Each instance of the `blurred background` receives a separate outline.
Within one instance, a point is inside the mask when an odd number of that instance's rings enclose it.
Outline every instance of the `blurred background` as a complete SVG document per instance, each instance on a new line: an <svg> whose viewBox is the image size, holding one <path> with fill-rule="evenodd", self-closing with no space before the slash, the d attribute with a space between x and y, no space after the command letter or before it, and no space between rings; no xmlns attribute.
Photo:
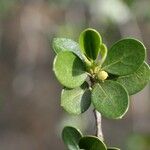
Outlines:
<svg viewBox="0 0 150 150"><path fill-rule="evenodd" d="M64 37L73 39L77 42L80 32L87 27L92 27L100 32L106 44L110 47L112 43L124 37L134 37L144 42L147 49L147 62L150 62L150 0L72 0L0 0L0 150L66 150L61 139L61 134L62 128L66 125L71 125L79 128L85 134L94 134L95 130L94 117L91 109L79 116L71 116L65 113L60 106L60 96L61 88L52 71L52 64L55 55L51 47L51 42L53 37ZM130 109L126 116L121 120L108 120L103 117L103 132L107 145L119 147L123 150L150 150L150 86L147 86L145 89L131 98L131 102Z"/></svg>

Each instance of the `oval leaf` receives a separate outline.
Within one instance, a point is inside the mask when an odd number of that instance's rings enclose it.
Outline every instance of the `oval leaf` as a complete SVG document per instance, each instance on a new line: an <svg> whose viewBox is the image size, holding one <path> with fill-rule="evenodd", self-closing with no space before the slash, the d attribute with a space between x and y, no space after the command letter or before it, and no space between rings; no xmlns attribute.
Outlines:
<svg viewBox="0 0 150 150"><path fill-rule="evenodd" d="M85 30L80 34L79 41L80 46L83 53L86 56L91 59L94 60L97 58L100 48L101 42L102 42L100 34L95 30L90 28L89 28Z"/></svg>
<svg viewBox="0 0 150 150"><path fill-rule="evenodd" d="M106 150L121 150L118 148L114 147L110 147Z"/></svg>
<svg viewBox="0 0 150 150"><path fill-rule="evenodd" d="M108 72L112 74L119 75L125 75L130 74L134 72L143 64L145 57L146 49L143 44L139 41L134 39L123 39L114 44L108 52L107 57L103 65L103 69Z"/></svg>
<svg viewBox="0 0 150 150"><path fill-rule="evenodd" d="M62 51L71 51L77 55L80 59L83 59L82 54L81 56L80 48L78 43L70 39L64 38L54 38L52 43L53 47L54 50L56 54Z"/></svg>
<svg viewBox="0 0 150 150"><path fill-rule="evenodd" d="M79 145L81 149L90 150L107 150L106 146L101 140L96 137L92 136L86 136L82 138L81 138L79 142Z"/></svg>
<svg viewBox="0 0 150 150"><path fill-rule="evenodd" d="M65 144L69 150L80 150L79 145L78 146L79 142L79 141L82 137L82 133L77 129L76 128L67 126L67 127L64 128L62 132L62 138Z"/></svg>
<svg viewBox="0 0 150 150"><path fill-rule="evenodd" d="M91 101L91 93L89 89L87 89L87 86L85 84L80 87L73 89L66 89L66 88L62 90L61 97L61 105L65 110L71 114L78 115L84 112L90 107Z"/></svg>
<svg viewBox="0 0 150 150"><path fill-rule="evenodd" d="M144 62L144 63L137 71L132 74L124 76L121 76L116 80L125 87L130 95L132 95L138 92L144 88L150 80L150 68L147 63Z"/></svg>
<svg viewBox="0 0 150 150"><path fill-rule="evenodd" d="M92 91L92 95L91 98L94 106L97 110L98 111L104 116L108 118L117 119L122 118L127 111L129 106L129 97L127 92L122 85L121 85L115 81L111 81L107 80L102 83L99 84L99 83L95 85Z"/></svg>
<svg viewBox="0 0 150 150"><path fill-rule="evenodd" d="M57 78L61 84L69 88L74 88L79 86L86 80L87 76L86 72L85 71L85 67L83 63L74 53L66 51L65 52L61 51L63 52L59 52L55 58L54 62L53 67L54 72Z"/></svg>

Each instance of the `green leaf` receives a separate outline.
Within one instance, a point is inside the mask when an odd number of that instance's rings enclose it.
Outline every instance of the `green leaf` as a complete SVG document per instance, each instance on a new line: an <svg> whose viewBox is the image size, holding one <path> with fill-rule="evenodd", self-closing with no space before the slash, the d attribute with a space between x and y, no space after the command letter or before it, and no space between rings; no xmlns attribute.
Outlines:
<svg viewBox="0 0 150 150"><path fill-rule="evenodd" d="M96 59L98 55L100 50L100 46L102 42L101 36L100 35L96 30L89 28L85 30L80 34L79 41L80 46L83 53L84 54L90 59L94 60Z"/></svg>
<svg viewBox="0 0 150 150"><path fill-rule="evenodd" d="M130 95L132 95L138 92L144 88L150 80L150 68L146 62L144 62L144 63L137 71L132 74L124 76L121 76L116 80L125 87Z"/></svg>
<svg viewBox="0 0 150 150"><path fill-rule="evenodd" d="M107 57L103 65L103 70L104 70L112 74L119 75L125 75L130 74L134 72L143 64L145 57L146 49L143 44L139 41L134 39L123 39L114 44L108 52Z"/></svg>
<svg viewBox="0 0 150 150"><path fill-rule="evenodd" d="M64 128L62 132L62 138L65 144L69 150L80 150L79 145L78 146L79 142L79 141L82 137L82 133L77 129L73 127L68 126Z"/></svg>
<svg viewBox="0 0 150 150"><path fill-rule="evenodd" d="M78 43L70 39L64 38L54 38L52 44L54 45L52 45L54 50L56 54L62 51L71 51L77 55L80 59L83 59L83 57L81 53L80 48Z"/></svg>
<svg viewBox="0 0 150 150"><path fill-rule="evenodd" d="M65 110L71 114L78 115L84 112L90 107L91 101L91 93L89 89L87 89L87 85L84 84L80 87L78 87L74 89L68 89L66 88L62 90L61 97L61 105Z"/></svg>
<svg viewBox="0 0 150 150"><path fill-rule="evenodd" d="M100 64L103 64L107 56L107 52L108 52L107 48L105 44L102 44L100 48L101 59Z"/></svg>
<svg viewBox="0 0 150 150"><path fill-rule="evenodd" d="M114 119L118 119L123 117L127 111L129 106L129 97L127 92L122 85L121 85L115 81L112 81L106 80L102 83L98 83L93 87L91 99L93 103L93 104L97 111L98 111L104 116L108 118Z"/></svg>
<svg viewBox="0 0 150 150"><path fill-rule="evenodd" d="M121 150L118 148L114 147L110 147L106 150Z"/></svg>
<svg viewBox="0 0 150 150"><path fill-rule="evenodd" d="M107 150L106 146L101 140L94 136L84 136L86 137L82 137L79 142L79 145L81 149L90 150Z"/></svg>
<svg viewBox="0 0 150 150"><path fill-rule="evenodd" d="M85 68L84 64L79 57L77 57L74 53L66 51L62 51L57 54L54 61L53 68L55 74L60 83L65 86L69 88L74 88L79 86L85 81L87 77L87 73L85 72Z"/></svg>

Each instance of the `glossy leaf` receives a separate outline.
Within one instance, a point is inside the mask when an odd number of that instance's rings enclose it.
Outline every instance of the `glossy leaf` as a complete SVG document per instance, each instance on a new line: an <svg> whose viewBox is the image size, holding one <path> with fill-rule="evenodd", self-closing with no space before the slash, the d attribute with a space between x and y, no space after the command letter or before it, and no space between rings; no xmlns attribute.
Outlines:
<svg viewBox="0 0 150 150"><path fill-rule="evenodd" d="M62 90L61 99L61 105L65 110L71 114L75 114L76 115L80 114L84 112L90 107L91 101L91 91L86 87L88 86L84 84L80 87L78 87L74 89L68 89L66 88Z"/></svg>
<svg viewBox="0 0 150 150"><path fill-rule="evenodd" d="M107 52L108 52L107 48L105 44L102 44L100 48L101 50L100 49L101 59L100 64L103 64L107 56Z"/></svg>
<svg viewBox="0 0 150 150"><path fill-rule="evenodd" d="M144 88L150 80L150 68L147 63L144 62L144 63L137 71L132 74L124 76L121 76L116 80L125 87L130 95L132 95L138 92Z"/></svg>
<svg viewBox="0 0 150 150"><path fill-rule="evenodd" d="M115 81L112 81L106 80L102 83L98 83L93 87L91 99L94 106L97 110L98 111L104 116L108 118L117 119L122 118L127 111L129 106L129 97L127 92L122 85L121 85Z"/></svg>
<svg viewBox="0 0 150 150"><path fill-rule="evenodd" d="M79 86L86 80L87 76L86 72L85 71L85 67L83 63L79 58L78 56L71 52L65 51L66 52L61 51L63 52L59 52L55 58L53 66L53 69L57 78L61 84L69 88L74 88Z"/></svg>
<svg viewBox="0 0 150 150"><path fill-rule="evenodd" d="M92 136L86 136L82 138L81 138L79 142L79 145L81 149L90 150L107 150L106 146L101 140L96 137Z"/></svg>
<svg viewBox="0 0 150 150"><path fill-rule="evenodd" d="M62 132L62 138L65 144L69 150L80 150L79 145L78 146L79 142L79 141L82 137L82 133L80 131L73 127L68 126L64 128Z"/></svg>
<svg viewBox="0 0 150 150"><path fill-rule="evenodd" d="M80 59L83 59L83 56L81 54L80 48L78 43L70 39L64 38L54 38L52 44L53 42L53 48L56 54L62 51L71 51L77 55Z"/></svg>
<svg viewBox="0 0 150 150"><path fill-rule="evenodd" d="M145 52L146 48L144 46L140 41L133 39L123 39L114 44L108 52L107 57L103 65L103 69L108 72L112 74L119 75L125 75L130 74L134 72L139 69L139 67L143 64L145 57Z"/></svg>
<svg viewBox="0 0 150 150"><path fill-rule="evenodd" d="M110 147L106 150L121 150L118 148L114 147Z"/></svg>
<svg viewBox="0 0 150 150"><path fill-rule="evenodd" d="M89 28L85 30L80 34L79 41L80 46L83 53L86 56L91 59L94 60L96 59L99 53L100 50L101 40L102 42L100 34L96 31L96 30Z"/></svg>

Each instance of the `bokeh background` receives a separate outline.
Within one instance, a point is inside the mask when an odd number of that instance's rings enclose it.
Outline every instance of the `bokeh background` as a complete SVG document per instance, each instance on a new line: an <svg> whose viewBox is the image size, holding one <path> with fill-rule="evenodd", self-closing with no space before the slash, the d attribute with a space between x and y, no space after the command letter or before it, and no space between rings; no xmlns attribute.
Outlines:
<svg viewBox="0 0 150 150"><path fill-rule="evenodd" d="M61 130L66 125L70 125L78 127L85 134L94 134L95 130L94 123L94 117L91 109L80 116L71 116L64 112L60 106L60 98L61 86L57 81L52 71L52 67L54 56L51 42L53 37L62 37L71 38L78 42L79 32L88 27L92 27L98 30L101 34L106 44L110 47L112 43L124 37L134 37L144 42L147 49L147 62L150 62L150 0L0 0L0 150L66 150L61 139ZM131 104L128 114L121 120L108 120L103 117L103 131L107 145L116 146L122 148L122 150L150 150L150 86L147 86L145 89L131 98Z"/></svg>

